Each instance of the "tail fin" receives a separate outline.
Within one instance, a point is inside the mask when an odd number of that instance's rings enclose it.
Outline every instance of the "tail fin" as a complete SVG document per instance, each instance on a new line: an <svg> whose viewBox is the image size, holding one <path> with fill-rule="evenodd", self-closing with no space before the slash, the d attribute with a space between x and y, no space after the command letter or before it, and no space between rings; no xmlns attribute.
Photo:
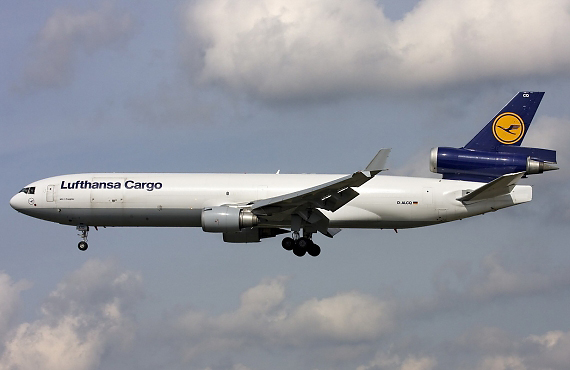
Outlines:
<svg viewBox="0 0 570 370"><path fill-rule="evenodd" d="M544 92L520 92L463 148L468 149L495 152L503 151L504 146L520 146L528 130L534 116L543 97Z"/></svg>

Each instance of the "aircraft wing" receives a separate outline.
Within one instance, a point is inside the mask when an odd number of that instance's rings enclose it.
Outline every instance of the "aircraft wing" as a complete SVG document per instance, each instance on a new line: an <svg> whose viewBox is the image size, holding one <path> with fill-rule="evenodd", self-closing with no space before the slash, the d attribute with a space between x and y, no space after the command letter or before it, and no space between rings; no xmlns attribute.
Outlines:
<svg viewBox="0 0 570 370"><path fill-rule="evenodd" d="M322 209L334 212L359 195L353 188L361 186L383 170L391 149L381 149L365 169L344 177L316 186L280 196L255 201L249 204L253 213L268 220L281 221L291 218L291 223L293 231L300 228L302 223L314 225L315 229L330 237L340 230L328 230L328 218L318 210Z"/></svg>

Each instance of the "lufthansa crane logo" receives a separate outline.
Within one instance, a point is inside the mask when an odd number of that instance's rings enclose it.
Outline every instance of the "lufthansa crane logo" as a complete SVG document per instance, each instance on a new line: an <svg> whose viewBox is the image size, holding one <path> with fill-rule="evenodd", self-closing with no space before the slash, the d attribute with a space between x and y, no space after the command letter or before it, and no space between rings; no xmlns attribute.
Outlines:
<svg viewBox="0 0 570 370"><path fill-rule="evenodd" d="M495 120L492 127L494 136L500 143L509 145L514 144L520 141L524 135L525 129L524 122L517 114L508 112L499 115Z"/></svg>

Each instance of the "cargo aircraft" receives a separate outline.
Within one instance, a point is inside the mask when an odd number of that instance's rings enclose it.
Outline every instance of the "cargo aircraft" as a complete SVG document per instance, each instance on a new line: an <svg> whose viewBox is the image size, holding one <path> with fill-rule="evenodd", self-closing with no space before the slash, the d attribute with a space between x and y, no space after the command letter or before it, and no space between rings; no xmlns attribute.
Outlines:
<svg viewBox="0 0 570 370"><path fill-rule="evenodd" d="M135 226L164 227L201 227L203 231L222 234L224 242L237 243L256 242L282 234L291 233L282 240L282 247L298 256L320 254L321 249L312 239L317 232L331 238L343 228L398 229L426 226L467 218L530 201L532 197L531 185L517 185L520 178L556 169L556 151L521 146L544 92L520 92L470 141L462 148L439 147L432 149L430 155L430 171L444 175L440 179L377 175L384 170L390 149L381 149L364 170L347 175L296 174L224 174L142 173L90 173L56 176L34 182L26 186L10 200L11 206L19 212L36 218L76 227L80 234L79 250L86 250L89 227Z"/></svg>

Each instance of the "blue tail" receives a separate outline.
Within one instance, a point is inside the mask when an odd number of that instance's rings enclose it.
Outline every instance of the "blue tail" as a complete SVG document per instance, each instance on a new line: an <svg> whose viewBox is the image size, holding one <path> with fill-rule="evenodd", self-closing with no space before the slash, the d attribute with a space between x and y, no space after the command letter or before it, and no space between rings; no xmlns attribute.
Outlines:
<svg viewBox="0 0 570 370"><path fill-rule="evenodd" d="M488 182L509 173L525 172L525 175L537 174L556 169L556 151L547 149L523 147L521 145L545 92L519 92L469 143L462 148L439 147L432 149L430 157L430 171L442 174L444 179Z"/></svg>
<svg viewBox="0 0 570 370"><path fill-rule="evenodd" d="M500 152L504 151L504 146L520 146L528 130L534 116L543 97L544 92L520 92L463 148L468 149L493 152Z"/></svg>

